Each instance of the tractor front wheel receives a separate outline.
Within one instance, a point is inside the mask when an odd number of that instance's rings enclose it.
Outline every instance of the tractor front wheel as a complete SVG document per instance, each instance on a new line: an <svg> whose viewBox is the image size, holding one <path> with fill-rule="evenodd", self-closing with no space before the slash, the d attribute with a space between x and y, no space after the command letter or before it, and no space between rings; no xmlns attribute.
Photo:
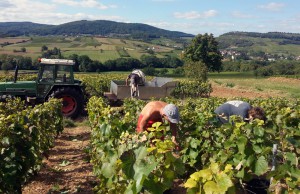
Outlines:
<svg viewBox="0 0 300 194"><path fill-rule="evenodd" d="M62 108L62 112L65 117L75 118L82 112L83 108L83 102L84 104L83 96L82 92L77 90L76 88L66 87L64 88L59 88L53 92L50 96L51 97L55 98L62 99L62 103L63 107Z"/></svg>

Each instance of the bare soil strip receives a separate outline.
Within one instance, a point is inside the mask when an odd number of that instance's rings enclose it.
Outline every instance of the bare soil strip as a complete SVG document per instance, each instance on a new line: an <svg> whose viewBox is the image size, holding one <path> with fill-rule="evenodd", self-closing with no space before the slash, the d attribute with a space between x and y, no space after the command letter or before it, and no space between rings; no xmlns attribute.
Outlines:
<svg viewBox="0 0 300 194"><path fill-rule="evenodd" d="M228 98L239 98L237 97L253 99L256 98L266 98L275 97L279 97L281 96L280 94L264 92L257 92L249 90L242 89L234 87L232 88L227 87L218 85L212 82L213 92L209 95L213 97Z"/></svg>
<svg viewBox="0 0 300 194"><path fill-rule="evenodd" d="M90 135L91 129L85 126L84 127L66 128L62 134L56 139L54 148L50 150L48 159L44 159L42 169L38 173L23 189L23 194L36 194L59 193L73 193L88 194L93 193L92 189L96 184L96 179L92 173L92 166L89 162L88 157L84 150L89 145Z"/></svg>

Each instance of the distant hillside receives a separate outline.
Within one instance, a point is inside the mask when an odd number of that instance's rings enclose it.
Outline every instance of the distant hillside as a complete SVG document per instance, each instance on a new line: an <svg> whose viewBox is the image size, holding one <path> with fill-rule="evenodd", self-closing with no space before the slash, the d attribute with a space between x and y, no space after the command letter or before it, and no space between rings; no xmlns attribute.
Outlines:
<svg viewBox="0 0 300 194"><path fill-rule="evenodd" d="M256 42L249 40L249 37L256 38L260 38L263 42L263 39L273 39L277 41L279 45L283 45L290 44L300 45L300 34L296 33L273 32L264 33L250 32L249 32L231 32L223 34L219 37L220 47L225 48L231 46L240 46L240 47L253 45Z"/></svg>
<svg viewBox="0 0 300 194"><path fill-rule="evenodd" d="M27 35L31 32L36 29L48 27L51 27L51 25L40 24L29 22L0 22L0 37L11 36L20 36Z"/></svg>
<svg viewBox="0 0 300 194"><path fill-rule="evenodd" d="M265 33L249 32L230 32L222 35L216 38L219 43L219 49L230 49L239 51L250 52L262 52L283 55L300 55L300 33L271 32Z"/></svg>
<svg viewBox="0 0 300 194"><path fill-rule="evenodd" d="M60 35L69 34L75 35L80 34L101 35L105 36L110 35L126 35L139 38L139 37L154 38L164 37L169 38L189 37L193 37L194 35L176 31L170 31L158 28L148 25L144 24L132 23L124 23L104 20L90 21L83 20L81 21L76 21L63 24L59 25L51 25L39 24L28 22L0 22L0 36L18 36L26 34L27 35Z"/></svg>

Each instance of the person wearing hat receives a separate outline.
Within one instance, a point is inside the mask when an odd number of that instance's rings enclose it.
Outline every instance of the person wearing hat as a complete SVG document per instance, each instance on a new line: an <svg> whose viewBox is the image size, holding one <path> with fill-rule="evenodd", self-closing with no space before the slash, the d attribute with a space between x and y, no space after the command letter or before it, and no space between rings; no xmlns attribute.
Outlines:
<svg viewBox="0 0 300 194"><path fill-rule="evenodd" d="M177 145L178 145L176 141L177 131L177 125L179 122L179 112L178 107L173 104L167 104L166 102L158 101L152 101L145 105L145 106L142 110L138 119L138 121L136 131L139 133L144 131L151 127L153 123L158 122L163 122L163 118L167 120L170 124L170 127L172 131L172 141Z"/></svg>
<svg viewBox="0 0 300 194"><path fill-rule="evenodd" d="M263 109L259 107L252 107L249 103L242 101L236 100L232 100L234 101L228 101L216 108L215 112L218 116L220 122L224 124L229 122L230 116L235 115L240 116L242 117L244 121L248 122L253 120L255 119L259 119L265 121L266 121L266 118L265 113Z"/></svg>

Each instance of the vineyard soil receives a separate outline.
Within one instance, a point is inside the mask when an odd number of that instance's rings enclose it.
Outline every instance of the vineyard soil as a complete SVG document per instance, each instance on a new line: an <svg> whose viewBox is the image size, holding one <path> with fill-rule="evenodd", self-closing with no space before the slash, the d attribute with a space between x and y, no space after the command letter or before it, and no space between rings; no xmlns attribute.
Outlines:
<svg viewBox="0 0 300 194"><path fill-rule="evenodd" d="M44 159L42 168L38 175L33 178L23 189L23 194L35 194L58 193L80 193L84 194L93 193L92 190L96 183L96 179L92 173L92 165L88 161L87 155L84 151L86 147L89 143L90 135L90 128L86 126L79 126L81 127L69 128L65 128L62 134L56 139L55 143L55 147L50 150L48 159Z"/></svg>
<svg viewBox="0 0 300 194"><path fill-rule="evenodd" d="M236 87L232 87L232 88L219 85L215 83L212 83L213 92L210 95L210 96L215 97L228 98L232 98L239 97L252 99L257 98L263 98L278 97L282 97L282 95L278 93L274 92L268 92L264 91L262 92L244 89Z"/></svg>

